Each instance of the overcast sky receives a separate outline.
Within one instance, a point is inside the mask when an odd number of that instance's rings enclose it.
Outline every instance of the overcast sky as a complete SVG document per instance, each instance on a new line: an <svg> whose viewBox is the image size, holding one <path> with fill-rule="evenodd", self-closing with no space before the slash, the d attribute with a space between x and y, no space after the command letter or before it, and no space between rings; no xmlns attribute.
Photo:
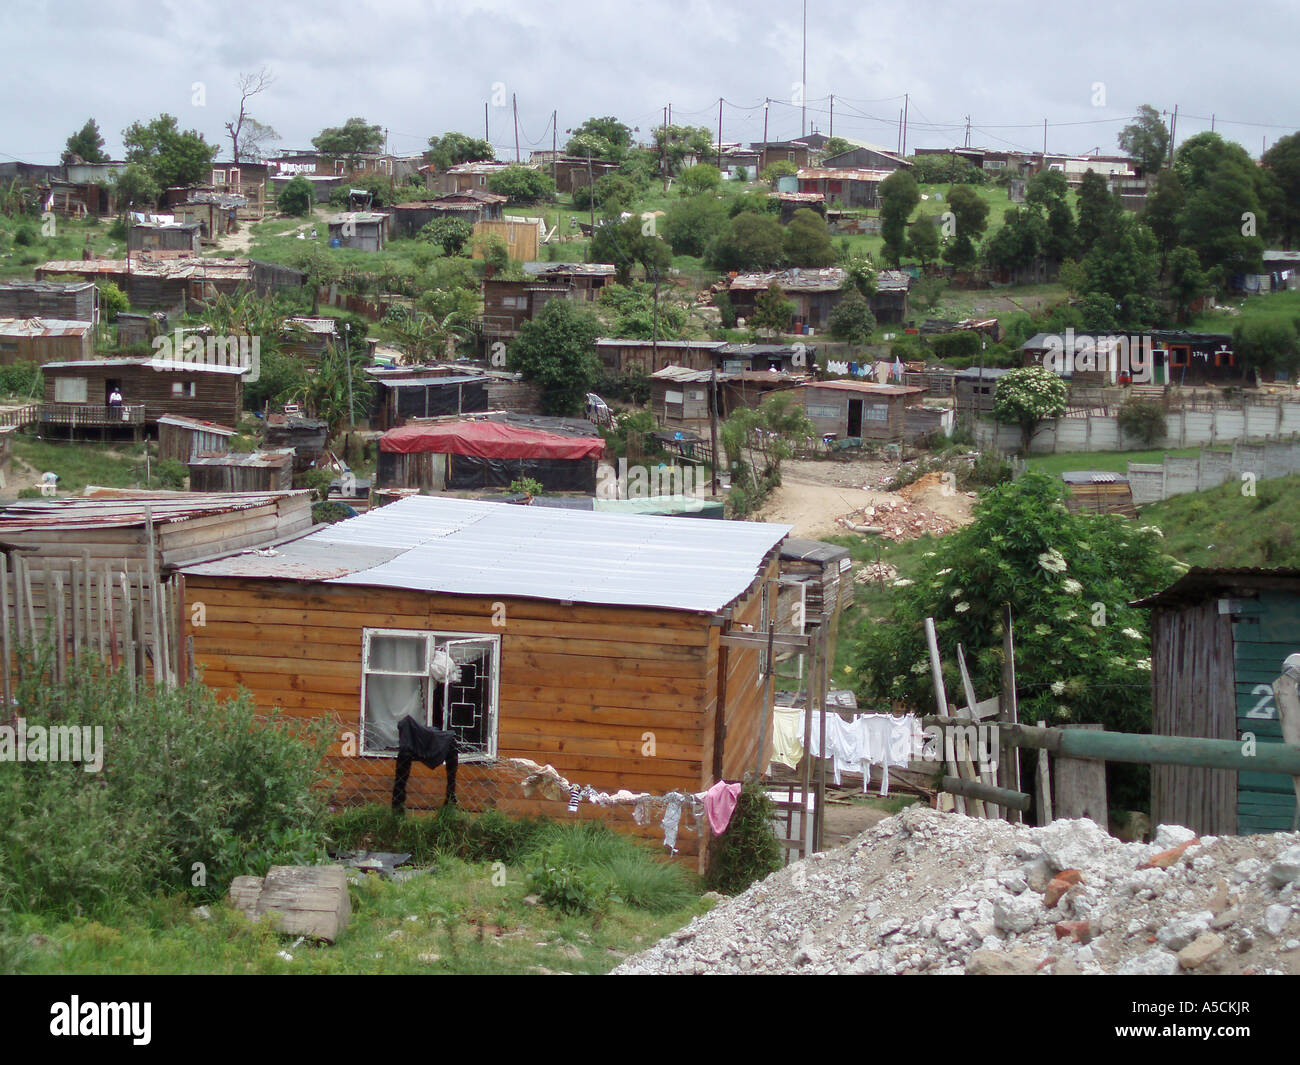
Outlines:
<svg viewBox="0 0 1300 1065"><path fill-rule="evenodd" d="M671 102L674 121L715 128L723 96L723 141L757 141L763 134L763 100L770 97L769 137L800 136L801 10L800 0L590 2L586 0L298 0L133 2L44 0L4 6L0 20L7 61L1 66L0 158L55 163L68 135L94 116L114 157L121 157L121 132L130 122L168 112L230 153L223 123L237 110L237 76L266 66L277 80L252 106L252 114L282 134L278 147L307 147L319 130L357 114L388 129L390 151L415 155L431 135L457 128L481 137L487 101L491 136L500 158L515 157L511 94L517 95L521 152L551 146L550 114L557 109L560 136L590 115L614 114L646 136ZM1178 112L1178 141L1211 125L1258 156L1262 146L1300 128L1300 96L1294 88L1300 7L1294 0L1215 2L932 0L808 0L806 118L809 130L829 132L834 94L834 133L896 148L903 94L910 94L907 147L962 144L969 114L971 145L1041 150L1046 117L1048 151L1116 151L1115 135L1140 103Z"/></svg>

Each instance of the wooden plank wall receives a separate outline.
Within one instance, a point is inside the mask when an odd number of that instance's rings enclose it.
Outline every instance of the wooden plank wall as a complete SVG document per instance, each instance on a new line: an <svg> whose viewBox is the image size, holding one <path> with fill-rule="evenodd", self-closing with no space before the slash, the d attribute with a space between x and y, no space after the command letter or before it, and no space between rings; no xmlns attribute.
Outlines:
<svg viewBox="0 0 1300 1065"><path fill-rule="evenodd" d="M206 624L186 629L194 637L195 661L208 685L227 696L247 686L260 710L278 706L295 719L334 718L341 732L330 749L331 766L340 772L344 801L389 801L394 760L344 754L345 732L359 734L363 629L368 628L435 630L501 636L498 758L520 757L551 765L571 781L611 792L624 788L637 792L697 791L711 783L711 743L717 694L716 666L719 630L705 616L672 611L501 600L301 583L192 576L187 577L187 613L202 602ZM732 655L736 695L727 697L735 753L727 755L733 772L754 758L756 739L745 740L744 729L753 727L762 693L756 684L757 652ZM461 767L461 800L469 809L489 805L517 814L554 814L554 803L524 797L513 782L504 787L494 767L469 763ZM426 774L409 791L409 808L441 805L444 784L441 774ZM758 600L753 594L740 615L757 623ZM693 835L680 843L683 855L697 854ZM659 828L650 824L640 834L654 836Z"/></svg>
<svg viewBox="0 0 1300 1065"><path fill-rule="evenodd" d="M758 743L766 713L770 716L770 704L766 702L768 688L759 672L761 653L756 650L730 648L726 657L727 667L725 714L725 734L721 777L730 781L740 780L758 764ZM762 596L769 595L769 617L776 619L778 606L779 560L774 552L765 562L762 579L733 609L732 631L747 623L757 632L761 630ZM714 728L709 728L706 738L705 776L701 778L701 787L708 788L714 781L712 777ZM772 731L769 722L765 732L763 765L771 752Z"/></svg>
<svg viewBox="0 0 1300 1065"><path fill-rule="evenodd" d="M107 400L106 381L120 380L124 403L146 405L146 421L152 422L169 413L224 425L237 425L242 408L242 380L238 375L201 371L161 371L148 364L114 365L89 360L73 368L44 371L46 403L55 403L55 378L80 377L87 379L87 405L103 407ZM172 382L195 382L194 398L173 395Z"/></svg>
<svg viewBox="0 0 1300 1065"><path fill-rule="evenodd" d="M1153 734L1237 740L1234 682L1234 631L1230 616L1218 614L1217 599L1178 610L1153 610ZM1191 828L1201 834L1230 835L1238 833L1237 802L1238 775L1230 771L1159 765L1152 767L1152 825L1175 824Z"/></svg>
<svg viewBox="0 0 1300 1065"><path fill-rule="evenodd" d="M1280 674L1286 657L1300 649L1300 596L1288 592L1264 590L1254 598L1240 599L1240 616L1234 628L1235 701L1235 738L1249 731L1261 743L1283 743L1272 683ZM1282 774L1240 773L1237 782L1237 821L1239 833L1290 831L1295 813L1296 799L1292 779Z"/></svg>

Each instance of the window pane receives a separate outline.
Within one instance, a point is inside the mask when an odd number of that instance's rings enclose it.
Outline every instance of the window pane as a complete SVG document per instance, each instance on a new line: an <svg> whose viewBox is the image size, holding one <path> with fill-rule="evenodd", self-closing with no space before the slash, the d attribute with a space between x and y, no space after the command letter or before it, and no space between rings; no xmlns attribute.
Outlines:
<svg viewBox="0 0 1300 1065"><path fill-rule="evenodd" d="M426 673L425 651L426 642L424 637L388 636L371 636L368 663L368 668L395 672Z"/></svg>
<svg viewBox="0 0 1300 1065"><path fill-rule="evenodd" d="M455 732L463 752L486 752L489 746L492 687L492 645L483 643L457 643L448 643L446 649L460 667L460 678L446 686L442 728Z"/></svg>
<svg viewBox="0 0 1300 1065"><path fill-rule="evenodd" d="M422 724L426 722L427 690L428 680L422 677L394 677L371 674L366 679L365 735L365 751L370 752L396 750L398 746L397 723L409 714Z"/></svg>

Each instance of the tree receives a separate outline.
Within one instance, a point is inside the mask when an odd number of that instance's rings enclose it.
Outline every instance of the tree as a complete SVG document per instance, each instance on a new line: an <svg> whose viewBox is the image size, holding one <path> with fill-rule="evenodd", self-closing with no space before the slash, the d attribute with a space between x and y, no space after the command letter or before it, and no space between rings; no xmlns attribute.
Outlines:
<svg viewBox="0 0 1300 1065"><path fill-rule="evenodd" d="M1158 312L1150 298L1156 292L1159 274L1158 252L1155 237L1145 224L1131 215L1120 214L1102 240L1093 246L1082 262L1085 292L1104 294L1119 305L1118 315L1121 326L1146 327L1150 325Z"/></svg>
<svg viewBox="0 0 1300 1065"><path fill-rule="evenodd" d="M303 175L299 174L291 178L280 191L277 197L277 208L282 214L304 217L311 215L315 194L311 184Z"/></svg>
<svg viewBox="0 0 1300 1065"><path fill-rule="evenodd" d="M544 412L551 415L574 416L585 410L586 397L600 373L601 365L595 350L595 341L602 333L600 322L592 312L580 309L567 299L549 300L535 319L523 323L519 335L509 350L509 368L541 387Z"/></svg>
<svg viewBox="0 0 1300 1065"><path fill-rule="evenodd" d="M200 133L194 130L180 131L175 117L167 113L148 123L135 122L122 133L127 163L136 163L145 169L160 189L195 184L209 180L211 175L211 164L216 154L216 146L208 144Z"/></svg>
<svg viewBox="0 0 1300 1065"><path fill-rule="evenodd" d="M935 699L924 621L933 618L943 659L943 680L948 693L963 690L952 649L962 643L972 684L977 692L998 691L1002 675L1002 648L1006 613L1009 606L1016 642L1016 678L1021 720L1102 724L1108 731L1139 732L1150 730L1149 611L1128 605L1171 584L1180 568L1166 555L1159 531L1106 516L1069 513L1064 505L1065 487L1045 473L1033 472L988 490L975 505L975 522L943 539L941 551L927 553L908 577L897 580L891 614L884 620L873 616L846 640L859 665L859 694L871 700L899 700L918 708L934 707Z"/></svg>
<svg viewBox="0 0 1300 1065"><path fill-rule="evenodd" d="M595 227L590 248L593 261L613 264L616 270L616 279L619 284L629 284L634 267L640 265L648 278L663 274L671 263L671 249L664 241L647 231L647 226L640 217L633 216L621 221L616 217L608 216Z"/></svg>
<svg viewBox="0 0 1300 1065"><path fill-rule="evenodd" d="M1160 171L1148 196L1142 217L1155 235L1163 266L1169 254L1181 238L1180 218L1184 207L1184 197L1181 181L1176 170L1168 169Z"/></svg>
<svg viewBox="0 0 1300 1065"><path fill-rule="evenodd" d="M1078 244L1085 253L1104 238L1116 221L1122 210L1119 203L1112 194L1105 178L1089 169L1084 175L1077 192L1078 212L1077 232Z"/></svg>
<svg viewBox="0 0 1300 1065"><path fill-rule="evenodd" d="M699 163L682 170L678 177L679 194L685 197L714 192L721 186L721 173L715 165L708 163Z"/></svg>
<svg viewBox="0 0 1300 1065"><path fill-rule="evenodd" d="M312 141L313 146L321 153L327 156L346 159L354 163L360 155L380 153L384 144L384 134L382 126L369 124L363 117L349 117L341 127L325 127Z"/></svg>
<svg viewBox="0 0 1300 1065"><path fill-rule="evenodd" d="M473 235L473 224L466 219L447 216L442 216L433 219L422 228L420 236L441 246L445 256L458 256Z"/></svg>
<svg viewBox="0 0 1300 1065"><path fill-rule="evenodd" d="M706 261L712 268L722 271L738 271L767 269L781 266L784 260L784 233L777 218L767 213L743 212L730 220L726 228L715 237L706 253Z"/></svg>
<svg viewBox="0 0 1300 1065"><path fill-rule="evenodd" d="M710 243L728 224L727 208L723 201L713 196L706 195L687 198L671 203L662 221L663 238L671 245L674 254L703 257Z"/></svg>
<svg viewBox="0 0 1300 1065"><path fill-rule="evenodd" d="M1269 209L1269 219L1272 229L1284 248L1290 249L1295 241L1300 238L1300 131L1279 139L1263 156L1262 163L1271 175L1276 187L1276 195L1271 198Z"/></svg>
<svg viewBox="0 0 1300 1065"><path fill-rule="evenodd" d="M907 251L925 268L939 256L940 246L937 218L933 216L922 216L908 227ZM966 237L966 247L970 249L971 260L974 256L974 250Z"/></svg>
<svg viewBox="0 0 1300 1065"><path fill-rule="evenodd" d="M424 159L442 173L461 163L492 160L495 156L494 148L487 140L474 138L461 132L451 131L440 137L436 136L430 137Z"/></svg>
<svg viewBox="0 0 1300 1065"><path fill-rule="evenodd" d="M1166 436L1167 426L1163 408L1158 402L1135 395L1130 395L1121 406L1117 417L1118 425L1124 433L1141 441L1144 446L1149 448L1154 446Z"/></svg>
<svg viewBox="0 0 1300 1065"><path fill-rule="evenodd" d="M999 378L994 397L994 417L999 423L1017 425L1021 428L1023 449L1027 452L1033 435L1041 421L1063 415L1067 407L1068 387L1059 375L1041 366L1014 368Z"/></svg>
<svg viewBox="0 0 1300 1065"><path fill-rule="evenodd" d="M161 194L159 187L145 167L137 163L131 163L119 170L113 179L114 197L124 215L131 205L140 208L151 207L156 204Z"/></svg>
<svg viewBox="0 0 1300 1065"><path fill-rule="evenodd" d="M732 468L732 488L727 500L734 517L742 517L756 508L768 490L780 482L780 463L793 453L793 448L815 435L816 431L797 399L787 391L766 398L758 407L739 407L720 427L720 438Z"/></svg>
<svg viewBox="0 0 1300 1065"><path fill-rule="evenodd" d="M632 144L632 129L613 116L590 117L574 130L565 147L566 154L584 158L588 156L621 164Z"/></svg>
<svg viewBox="0 0 1300 1065"><path fill-rule="evenodd" d="M920 202L920 193L915 180L907 170L897 170L879 184L881 230L884 241L884 255L887 261L895 266L899 265L906 248L906 224L912 213Z"/></svg>
<svg viewBox="0 0 1300 1065"><path fill-rule="evenodd" d="M100 163L109 161L104 149L104 140L94 119L90 117L80 130L70 136L67 140L64 152L61 157L61 162L66 166L77 160L87 163Z"/></svg>
<svg viewBox="0 0 1300 1065"><path fill-rule="evenodd" d="M1250 319L1237 322L1233 331L1233 350L1244 377L1254 371L1262 375L1275 371L1294 373L1300 363L1300 347L1296 328L1290 321L1270 319Z"/></svg>
<svg viewBox="0 0 1300 1065"><path fill-rule="evenodd" d="M989 206L970 185L956 185L949 188L948 206L954 217L955 231L943 253L944 259L958 269L966 269L973 265L977 258L977 243L987 227Z"/></svg>
<svg viewBox="0 0 1300 1065"><path fill-rule="evenodd" d="M274 77L268 69L263 68L254 74L241 74L237 82L240 93L239 111L235 117L224 124L231 141L233 162L237 164L246 159L261 160L266 156L266 146L272 141L280 139L279 134L270 126L260 122L248 113L248 102L251 97L261 94L274 82Z"/></svg>
<svg viewBox="0 0 1300 1065"><path fill-rule="evenodd" d="M825 218L817 212L808 208L801 208L795 211L785 231L783 242L784 260L793 266L814 268L828 266L835 262L835 252L829 234Z"/></svg>
<svg viewBox="0 0 1300 1065"><path fill-rule="evenodd" d="M983 253L987 263L996 269L1014 272L1028 268L1040 257L1048 235L1046 223L1040 211L1033 206L1026 205L1010 209L1004 216L1003 224L986 242Z"/></svg>
<svg viewBox="0 0 1300 1065"><path fill-rule="evenodd" d="M1195 169L1206 160L1199 158L1180 176L1187 191L1179 220L1182 244L1196 251L1201 262L1210 270L1218 268L1220 281L1234 274L1253 272L1259 268L1264 244L1261 234L1265 227L1261 197L1255 179L1253 163L1226 154L1203 170ZM1195 176L1189 185L1189 174Z"/></svg>
<svg viewBox="0 0 1300 1065"><path fill-rule="evenodd" d="M657 159L667 166L668 175L677 174L689 156L693 156L697 162L710 154L713 146L712 135L707 127L694 127L670 125L653 127L653 149Z"/></svg>
<svg viewBox="0 0 1300 1065"><path fill-rule="evenodd" d="M1170 142L1170 134L1159 114L1152 106L1143 104L1139 108L1135 121L1125 126L1118 135L1118 144L1121 150L1134 159L1148 177L1154 176L1166 163Z"/></svg>
<svg viewBox="0 0 1300 1065"><path fill-rule="evenodd" d="M757 298L750 325L757 330L766 330L769 334L776 335L788 330L797 311L796 305L785 297L784 292L777 281L772 281L764 293Z"/></svg>
<svg viewBox="0 0 1300 1065"><path fill-rule="evenodd" d="M532 204L555 199L556 187L550 176L533 167L522 165L509 165L488 178L488 187L492 192L507 196L511 205Z"/></svg>
<svg viewBox="0 0 1300 1065"><path fill-rule="evenodd" d="M876 329L877 323L866 298L855 288L850 288L832 310L828 320L828 330L835 339L843 341L855 347L868 344ZM928 225L924 222L917 225Z"/></svg>
<svg viewBox="0 0 1300 1065"><path fill-rule="evenodd" d="M590 206L594 194L595 205L608 213L621 212L629 209L636 197L636 187L631 179L617 172L604 175L596 180L592 189L582 185L574 189L572 199L575 208L584 209Z"/></svg>
<svg viewBox="0 0 1300 1065"><path fill-rule="evenodd" d="M1074 254L1076 239L1074 218L1069 203L1069 188L1063 173L1055 170L1042 170L1029 181L1026 190L1026 204L1043 210L1045 214L1046 233L1041 252L1045 258L1059 264Z"/></svg>
<svg viewBox="0 0 1300 1065"><path fill-rule="evenodd" d="M1177 247L1170 255L1168 261L1169 282L1168 287L1169 296L1174 306L1176 318L1180 323L1188 320L1192 306L1201 298L1214 290L1195 252L1188 247Z"/></svg>
<svg viewBox="0 0 1300 1065"><path fill-rule="evenodd" d="M778 160L771 163L761 174L761 180L767 183L775 189L781 177L794 176L798 174L798 167L792 162L788 160Z"/></svg>
<svg viewBox="0 0 1300 1065"><path fill-rule="evenodd" d="M844 153L853 150L853 144L844 138L836 137L830 137L822 148L824 158L830 158Z"/></svg>

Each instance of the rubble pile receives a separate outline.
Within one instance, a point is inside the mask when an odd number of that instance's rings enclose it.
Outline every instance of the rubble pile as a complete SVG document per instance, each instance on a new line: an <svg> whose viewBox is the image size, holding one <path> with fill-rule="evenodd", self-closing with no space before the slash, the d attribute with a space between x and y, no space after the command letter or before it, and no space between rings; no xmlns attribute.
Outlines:
<svg viewBox="0 0 1300 1065"><path fill-rule="evenodd" d="M853 578L856 583L877 583L882 584L891 583L898 578L898 571L896 567L884 562L877 561L865 564L855 570Z"/></svg>
<svg viewBox="0 0 1300 1065"><path fill-rule="evenodd" d="M958 523L899 496L881 499L872 504L837 519L840 524L853 531L875 533L896 542L911 540L926 534L938 536L945 535L960 527Z"/></svg>
<svg viewBox="0 0 1300 1065"><path fill-rule="evenodd" d="M1161 825L1153 843L1121 842L1089 820L1060 820L1040 829L966 817L914 806L878 824L844 847L814 855L765 879L615 968L614 973L1111 974L1300 974L1300 832L1247 837L1197 838L1189 829Z"/></svg>

